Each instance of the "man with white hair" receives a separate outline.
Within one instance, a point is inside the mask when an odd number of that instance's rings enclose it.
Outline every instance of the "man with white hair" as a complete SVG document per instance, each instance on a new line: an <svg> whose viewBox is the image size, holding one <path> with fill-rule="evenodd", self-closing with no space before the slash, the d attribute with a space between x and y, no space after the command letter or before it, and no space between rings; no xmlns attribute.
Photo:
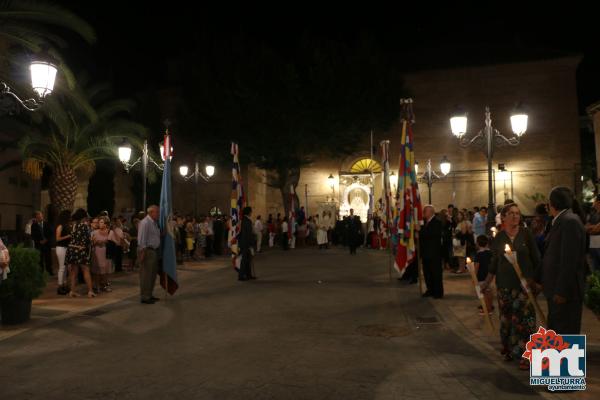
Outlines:
<svg viewBox="0 0 600 400"><path fill-rule="evenodd" d="M141 303L148 304L153 304L160 299L153 296L153 290L155 285L158 268L159 252L161 241L160 230L157 223L159 216L159 207L155 205L151 205L147 210L147 216L139 223L138 230L138 257L140 264L140 291Z"/></svg>
<svg viewBox="0 0 600 400"><path fill-rule="evenodd" d="M423 210L424 224L419 231L419 246L420 256L422 260L423 269L426 285L426 291L422 297L432 297L439 299L443 297L442 264L442 224L440 220L436 218L435 209L432 205L426 205Z"/></svg>

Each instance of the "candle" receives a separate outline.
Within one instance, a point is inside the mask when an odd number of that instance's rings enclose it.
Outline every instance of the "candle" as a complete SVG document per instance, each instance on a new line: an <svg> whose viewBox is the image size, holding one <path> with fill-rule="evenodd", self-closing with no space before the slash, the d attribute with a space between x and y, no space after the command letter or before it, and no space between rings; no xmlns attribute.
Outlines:
<svg viewBox="0 0 600 400"><path fill-rule="evenodd" d="M492 227L491 229L492 235L495 239L497 232L497 231L496 227Z"/></svg>

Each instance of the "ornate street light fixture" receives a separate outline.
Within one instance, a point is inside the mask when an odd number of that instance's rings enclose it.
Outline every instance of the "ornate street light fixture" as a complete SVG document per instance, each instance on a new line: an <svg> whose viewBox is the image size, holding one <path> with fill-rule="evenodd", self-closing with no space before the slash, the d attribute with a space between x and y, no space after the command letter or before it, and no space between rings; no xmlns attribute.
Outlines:
<svg viewBox="0 0 600 400"><path fill-rule="evenodd" d="M57 73L57 68L54 63L48 61L48 56L44 54L35 58L30 64L29 68L31 77L31 87L38 97L23 100L15 93L11 89L8 84L4 82L0 82L0 115L5 114L15 114L19 109L19 105L23 108L29 111L36 111L43 104L43 100L53 91Z"/></svg>
<svg viewBox="0 0 600 400"><path fill-rule="evenodd" d="M198 215L197 209L198 199L198 186L199 178L202 178L205 182L209 182L210 178L214 175L215 171L215 167L209 164L205 166L205 170L206 174L203 174L200 170L199 162L195 160L194 171L188 176L189 168L186 164L179 167L179 173L186 181L194 178L195 195L194 206L194 216Z"/></svg>
<svg viewBox="0 0 600 400"><path fill-rule="evenodd" d="M477 134L470 138L467 135L467 117L465 113L461 111L454 114L450 119L451 131L458 139L461 147L467 147L471 145L476 145L483 148L487 159L488 167L488 226L494 226L495 222L495 204L493 192L493 183L492 166L494 147L506 145L517 146L520 142L522 135L526 132L528 123L528 116L524 109L523 105L519 103L512 112L510 119L514 136L510 137L506 137L499 131L492 126L492 122L490 108L486 105L485 112L485 125Z"/></svg>
<svg viewBox="0 0 600 400"><path fill-rule="evenodd" d="M390 185L391 190L392 188L392 193L395 194L396 192L398 180L398 176L392 171L389 177Z"/></svg>
<svg viewBox="0 0 600 400"><path fill-rule="evenodd" d="M152 163L158 170L162 171L165 168L163 163L158 163L149 155L147 139L145 140L142 149L142 154L137 160L132 163L130 163L132 152L132 147L125 139L118 148L118 157L124 168L127 173L140 162L142 165L143 191L142 208L144 212L146 211L147 189L146 182L147 184L147 178L148 162ZM161 145L161 154L164 149Z"/></svg>
<svg viewBox="0 0 600 400"><path fill-rule="evenodd" d="M430 159L427 160L427 164L426 169L421 176L418 176L418 162L415 162L415 174L417 175L417 179L424 183L426 183L428 187L428 202L430 205L432 201L431 190L434 182L443 178L450 172L451 168L451 164L447 157L443 155L440 165L441 176L434 171L433 170Z"/></svg>

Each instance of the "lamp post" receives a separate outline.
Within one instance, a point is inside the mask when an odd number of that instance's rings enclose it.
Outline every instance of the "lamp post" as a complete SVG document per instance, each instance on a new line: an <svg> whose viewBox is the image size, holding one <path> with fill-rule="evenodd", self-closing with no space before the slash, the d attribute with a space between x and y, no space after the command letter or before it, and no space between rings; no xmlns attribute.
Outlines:
<svg viewBox="0 0 600 400"><path fill-rule="evenodd" d="M147 171L149 162L153 164L158 169L162 171L165 165L157 163L149 154L147 140L144 141L142 149L142 154L135 162L131 163L130 162L132 151L131 145L125 140L119 147L118 150L119 159L123 165L126 172L129 173L130 169L140 163L142 164L143 192L143 202L142 210L146 212L147 194ZM164 157L163 152L161 151L161 157ZM161 150L164 148L161 144Z"/></svg>
<svg viewBox="0 0 600 400"><path fill-rule="evenodd" d="M492 126L492 122L490 108L486 105L485 112L485 125L476 135L471 138L466 135L467 131L467 116L465 112L461 111L454 114L450 119L450 123L452 132L459 140L459 145L466 148L472 145L483 147L487 159L488 169L488 226L494 226L495 222L495 204L493 192L493 183L492 166L494 147L503 145L516 146L520 143L521 136L527 131L528 116L520 102L514 109L510 118L511 124L514 136L508 138Z"/></svg>
<svg viewBox="0 0 600 400"><path fill-rule="evenodd" d="M332 200L335 200L335 179L333 175L331 173L327 179L328 184L330 187L332 191Z"/></svg>
<svg viewBox="0 0 600 400"><path fill-rule="evenodd" d="M506 188L506 181L508 177L509 173L506 169L505 164L499 162L498 167L498 173L497 175L498 179L502 180L503 184L504 202L505 200L505 203L508 198L508 194Z"/></svg>
<svg viewBox="0 0 600 400"><path fill-rule="evenodd" d="M198 186L199 178L201 178L206 182L208 182L215 172L215 167L212 165L205 165L205 175L200 170L199 162L197 160L195 161L194 172L188 176L189 169L187 165L180 166L179 171L180 174L186 181L194 178L194 184L195 188L194 195L194 217L198 216L197 208L198 200Z"/></svg>
<svg viewBox="0 0 600 400"><path fill-rule="evenodd" d="M397 189L398 178L393 171L392 171L389 177L390 183L390 187L393 194L395 194Z"/></svg>
<svg viewBox="0 0 600 400"><path fill-rule="evenodd" d="M12 90L8 84L4 82L0 82L0 115L8 114L11 115L19 112L19 106L29 111L35 111L40 108L44 100L53 90L57 72L56 66L51 62L46 60L46 56L36 58L36 59L30 63L31 87L38 97L23 100L15 93Z"/></svg>
<svg viewBox="0 0 600 400"><path fill-rule="evenodd" d="M433 169L431 165L431 159L427 159L427 165L426 169L421 176L417 178L428 185L428 203L431 204L432 200L431 190L434 182L444 177L450 172L451 168L451 164L447 157L444 155L440 163L440 169L442 176L438 175ZM418 175L418 162L415 162L415 173Z"/></svg>

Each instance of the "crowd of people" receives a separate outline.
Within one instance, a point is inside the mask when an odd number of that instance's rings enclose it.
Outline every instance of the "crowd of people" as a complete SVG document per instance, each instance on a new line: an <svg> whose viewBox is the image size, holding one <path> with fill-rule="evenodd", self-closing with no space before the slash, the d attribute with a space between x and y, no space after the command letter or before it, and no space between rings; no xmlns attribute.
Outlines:
<svg viewBox="0 0 600 400"><path fill-rule="evenodd" d="M125 218L121 216L110 219L107 212L103 212L92 218L81 208L72 213L68 209L60 212L54 224L44 219L44 214L40 211L34 212L34 217L27 228L34 246L40 253L40 267L53 277L54 273L51 250L55 249L56 259L58 264L57 279L57 294L76 297L80 295L76 290L77 283L82 281L86 283L88 297L95 297L102 292L112 292L110 277L114 272L120 272L123 268L123 256L127 254L131 263L135 263L136 255L136 231L139 219L133 218L129 224Z"/></svg>
<svg viewBox="0 0 600 400"><path fill-rule="evenodd" d="M589 215L584 216L571 191L566 188L555 188L550 195L548 204L538 204L533 218L525 220L518 205L509 199L499 208L495 218L489 218L487 207L476 207L472 210L460 209L451 204L437 213L431 204L423 208L424 223L418 230L419 256L407 269L403 277L411 283L417 282L417 259L421 259L426 289L423 296L439 299L444 297L443 273L466 274L469 259L474 261L475 272L489 313L494 313L494 296L498 307L502 353L507 361L517 359L521 369L528 369L527 360L520 357L530 335L536 331L536 312L526 292L543 293L548 303L548 328L564 334L576 334L580 332L585 275L600 267L600 194L596 199ZM129 219L120 216L110 219L106 211L92 218L82 209L61 212L55 224L45 221L43 212L36 212L28 230L35 248L40 252L40 268L53 276L51 249L55 247L58 263L57 294L78 297L77 283L85 283L88 298L112 291L111 275L122 270L124 255L129 269L140 268L140 290L142 303L151 304L158 300L152 293L157 273L161 238L157 223L159 211L157 206L150 206L145 214L137 214ZM370 218L364 233L360 218L352 211L341 219L328 211L308 216L302 206L292 217L269 214L265 222L260 215L252 219L252 208L246 207L238 240L242 258L239 280L255 279L250 266L254 253L263 251L263 239L269 248L280 247L285 251L299 247L317 246L319 250L326 250L332 245L348 246L352 255L360 245L370 249L395 248L398 241L397 233L392 228L390 238L385 222L375 214ZM232 241L229 216L185 216L176 214L172 226L176 242L178 263L230 254ZM505 254L507 247L516 255L526 286ZM0 269L8 268L9 253L0 241ZM480 306L479 313L484 315L484 308Z"/></svg>
<svg viewBox="0 0 600 400"><path fill-rule="evenodd" d="M536 333L536 311L528 295L528 291L536 295L543 292L548 304L548 323L546 327L562 334L579 334L580 330L586 274L597 268L596 251L590 244L589 253L592 264L587 262L587 243L595 242L595 234L600 240L600 195L596 200L589 216L584 216L578 203L570 189L559 186L551 191L548 204L539 204L532 219L525 221L518 204L509 199L499 208L496 218L489 218L487 207L482 207L472 210L459 210L451 204L445 209L438 212L430 205L424 207L424 224L419 230L420 252L426 286L424 297L442 298L444 294L443 283L443 270L458 274L466 273L469 259L474 261L473 265L489 314L494 312L493 297L497 299L500 327L501 352L506 361L519 360L519 368L529 370L528 361L521 357L531 334ZM506 256L507 249L515 255L525 283L521 278L510 258ZM415 269L407 273L414 279ZM479 314L484 314L483 306L479 306Z"/></svg>

